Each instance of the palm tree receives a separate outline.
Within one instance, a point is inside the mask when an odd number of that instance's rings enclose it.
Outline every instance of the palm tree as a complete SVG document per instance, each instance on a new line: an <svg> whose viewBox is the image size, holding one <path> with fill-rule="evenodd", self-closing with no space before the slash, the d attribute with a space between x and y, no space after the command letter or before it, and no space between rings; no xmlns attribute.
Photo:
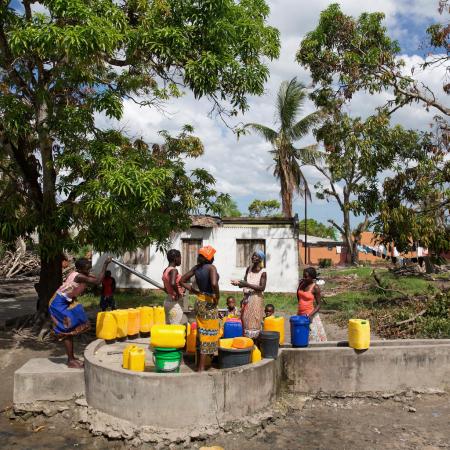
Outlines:
<svg viewBox="0 0 450 450"><path fill-rule="evenodd" d="M274 175L280 182L280 191L282 203L282 212L284 217L292 217L292 207L294 191L303 196L307 196L310 200L311 196L307 181L301 169L301 162L310 158L310 154L315 151L315 145L304 148L294 148L294 142L307 135L312 126L319 122L321 116L320 112L315 112L297 121L298 116L303 107L304 101L307 95L305 86L294 77L291 81L282 81L277 96L277 117L276 122L279 126L278 132L264 125L253 123L249 123L244 126L251 129L261 135L266 141L271 143L273 148L271 152L274 160Z"/></svg>

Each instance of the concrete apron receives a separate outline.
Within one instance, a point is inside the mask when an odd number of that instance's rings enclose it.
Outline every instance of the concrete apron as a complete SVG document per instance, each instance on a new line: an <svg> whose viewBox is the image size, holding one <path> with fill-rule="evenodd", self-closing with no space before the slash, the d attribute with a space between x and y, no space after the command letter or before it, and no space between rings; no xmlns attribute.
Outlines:
<svg viewBox="0 0 450 450"><path fill-rule="evenodd" d="M256 413L273 405L283 387L292 392L314 394L319 392L330 393L397 392L413 389L427 391L450 389L450 340L415 340L373 341L368 351L356 351L348 347L346 342L327 342L300 349L282 348L277 360L266 360L237 368L201 373L162 374L146 372L132 372L122 369L117 355L110 359L104 357L108 350L103 340L97 340L90 344L85 351L85 393L87 404L92 408L132 423L137 426L151 426L176 429L223 423ZM42 391L42 376L25 369L28 363L15 373L14 404L26 411L26 404L38 400L60 400L71 393L67 383L59 380L68 380L68 375L46 374L54 380L50 389ZM80 385L72 380L77 391L72 396L79 395ZM58 394L58 383L64 388L64 395ZM82 378L82 371L76 371L72 376Z"/></svg>

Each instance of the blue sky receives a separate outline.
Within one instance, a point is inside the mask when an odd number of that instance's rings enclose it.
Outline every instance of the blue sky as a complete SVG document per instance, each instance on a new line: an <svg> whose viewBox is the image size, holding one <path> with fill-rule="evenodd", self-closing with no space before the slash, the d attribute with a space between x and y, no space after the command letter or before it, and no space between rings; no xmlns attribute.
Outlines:
<svg viewBox="0 0 450 450"><path fill-rule="evenodd" d="M216 177L218 190L229 194L236 200L241 211L246 213L248 204L254 199L279 199L279 187L272 175L271 167L270 146L256 136L244 136L238 141L233 133L219 120L208 116L211 106L205 98L197 101L187 92L183 98L167 103L165 114L149 109L142 109L130 101L125 102L124 116L118 125L132 136L142 137L150 142L158 141L158 130L165 129L176 133L185 122L192 124L205 146L205 154L197 160L188 162L189 167L205 167ZM307 86L310 81L309 74L295 62L295 53L304 34L316 27L321 11L333 2L322 0L268 0L272 11L268 22L281 31L281 55L278 60L269 63L271 76L266 85L265 96L250 98L250 111L229 124L253 122L274 126L274 99L280 83L295 76ZM437 0L380 0L374 1L346 0L339 3L346 14L356 16L365 11L380 11L386 14L385 24L391 36L399 41L407 70L422 63L426 50L418 48L425 39L425 29L431 23L442 20L437 11ZM428 112L420 105L413 105L402 109L392 117L394 123L399 123L408 128L426 129L435 112ZM349 107L349 113L365 117L373 112L375 107L385 103L389 97L387 93L374 96L358 94ZM309 216L325 222L330 218L342 224L342 216L337 204L324 202L314 198L309 207ZM443 73L438 71L423 73L416 69L415 74L425 81L437 92L441 92ZM305 174L311 186L323 179L313 168L305 168ZM294 210L303 216L303 199L295 199ZM310 101L305 103L304 114L310 114L314 109ZM315 142L310 135L298 144L304 146ZM110 126L111 122L99 116L98 125Z"/></svg>

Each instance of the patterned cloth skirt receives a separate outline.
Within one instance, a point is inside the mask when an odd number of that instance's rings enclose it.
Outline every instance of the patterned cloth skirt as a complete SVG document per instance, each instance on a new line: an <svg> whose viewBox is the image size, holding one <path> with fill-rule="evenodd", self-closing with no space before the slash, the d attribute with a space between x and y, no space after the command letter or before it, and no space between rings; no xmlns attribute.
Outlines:
<svg viewBox="0 0 450 450"><path fill-rule="evenodd" d="M61 338L78 335L88 330L90 326L87 316L82 305L73 300L69 302L65 296L57 292L51 299L49 303L49 311L53 325L53 331L57 338Z"/></svg>
<svg viewBox="0 0 450 450"><path fill-rule="evenodd" d="M212 297L206 294L199 294L197 297L195 306L196 318L199 342L199 350L201 354L212 355L216 353L218 347L219 333L219 320L218 309Z"/></svg>
<svg viewBox="0 0 450 450"><path fill-rule="evenodd" d="M309 341L312 342L323 342L327 341L327 338L326 333L319 315L318 313L313 316L313 317L312 321L310 325L310 332Z"/></svg>
<svg viewBox="0 0 450 450"><path fill-rule="evenodd" d="M245 336L253 339L258 337L261 331L263 318L264 318L264 299L262 295L252 294L246 299L244 299L243 306L241 313L241 317L243 325L244 331Z"/></svg>
<svg viewBox="0 0 450 450"><path fill-rule="evenodd" d="M167 324L181 324L183 316L183 311L182 307L178 301L174 301L170 295L168 295L164 303L165 315Z"/></svg>

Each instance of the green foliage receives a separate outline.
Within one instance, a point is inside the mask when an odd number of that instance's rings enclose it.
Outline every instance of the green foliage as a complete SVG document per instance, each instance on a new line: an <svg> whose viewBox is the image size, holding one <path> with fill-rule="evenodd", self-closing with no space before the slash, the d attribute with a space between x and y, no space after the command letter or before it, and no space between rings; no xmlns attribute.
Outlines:
<svg viewBox="0 0 450 450"><path fill-rule="evenodd" d="M352 118L348 115L337 111L326 119L321 127L315 131L317 139L323 143L326 150L319 159L310 161L325 177L326 183L319 182L315 185L317 198L336 201L343 213L343 222L342 226L333 222L334 227L340 231L351 255L353 263L357 262L357 252L356 248L362 232L368 227L368 217L377 213L379 209L379 174L386 170L393 170L397 167L403 167L404 161L422 153L419 133L405 130L400 126L390 127L389 116L382 114L371 116L364 120L360 118ZM351 228L350 215L366 217L356 228Z"/></svg>
<svg viewBox="0 0 450 450"><path fill-rule="evenodd" d="M406 168L398 166L393 175L384 180L382 194L380 198L380 212L375 223L375 230L385 242L395 242L398 249L405 251L410 250L413 244L417 242L426 247L437 256L443 251L450 249L450 230L449 226L450 200L450 162L448 158L448 137L449 129L446 121L436 118L433 131L422 136L421 147L421 152L417 152L412 158L415 163Z"/></svg>
<svg viewBox="0 0 450 450"><path fill-rule="evenodd" d="M216 199L215 206L219 215L222 217L240 217L242 213L240 212L236 203L233 199L228 196L223 195Z"/></svg>
<svg viewBox="0 0 450 450"><path fill-rule="evenodd" d="M307 94L304 86L294 78L291 80L282 82L278 92L276 104L276 120L279 125L278 132L264 125L253 123L246 124L244 129L250 129L261 136L272 145L272 152L274 163L274 176L279 180L283 215L288 218L293 216L292 207L294 192L311 197L307 181L301 169L301 165L305 159L310 158L315 152L315 145L304 148L295 148L294 143L308 134L311 128L321 120L321 114L316 112L297 120L302 109Z"/></svg>
<svg viewBox="0 0 450 450"><path fill-rule="evenodd" d="M450 115L450 108L439 103L426 86L423 86L403 71L404 63L398 56L400 52L399 44L390 38L383 24L384 14L378 12L361 14L358 19L345 15L341 10L338 3L331 5L321 13L319 23L315 30L308 33L301 43L297 55L297 61L310 70L314 85L317 86L312 95L318 107L335 109L352 98L361 89L375 95L391 88L395 97L385 105L396 108L414 102L422 102L426 107L433 106L446 115ZM433 42L437 45L436 38L439 34L435 26L429 30Z"/></svg>
<svg viewBox="0 0 450 450"><path fill-rule="evenodd" d="M332 266L332 260L330 259L322 258L318 260L320 269L321 268L327 268Z"/></svg>
<svg viewBox="0 0 450 450"><path fill-rule="evenodd" d="M143 106L161 106L167 98L181 96L180 85L190 89L196 97L205 96L213 100L215 107L233 113L247 108L247 95L261 95L268 76L267 60L279 56L279 32L265 23L270 10L263 0L223 1L170 0L113 2L104 0L89 2L78 0L43 0L47 13L34 13L28 1L10 3L1 9L0 92L0 239L8 242L37 230L42 261L60 256L64 248L70 250L89 243L99 250L118 252L155 242L164 244L171 232L189 226L189 213L200 208L211 209L216 195L213 177L200 168L190 173L185 169L185 158L201 156L204 147L188 125L176 137L161 131L161 144L151 148L140 139L131 139L116 130L97 129L95 118L98 114L117 119L122 117L124 99L133 99Z"/></svg>
<svg viewBox="0 0 450 450"><path fill-rule="evenodd" d="M260 200L256 199L251 202L248 208L250 218L251 217L272 217L279 216L280 203L276 200Z"/></svg>
<svg viewBox="0 0 450 450"><path fill-rule="evenodd" d="M324 224L313 219L307 219L306 223L307 227L307 234L309 235L326 238L329 238L337 240L338 238L336 230L333 226L327 226ZM299 221L299 230L300 234L304 234L305 228L305 219Z"/></svg>

